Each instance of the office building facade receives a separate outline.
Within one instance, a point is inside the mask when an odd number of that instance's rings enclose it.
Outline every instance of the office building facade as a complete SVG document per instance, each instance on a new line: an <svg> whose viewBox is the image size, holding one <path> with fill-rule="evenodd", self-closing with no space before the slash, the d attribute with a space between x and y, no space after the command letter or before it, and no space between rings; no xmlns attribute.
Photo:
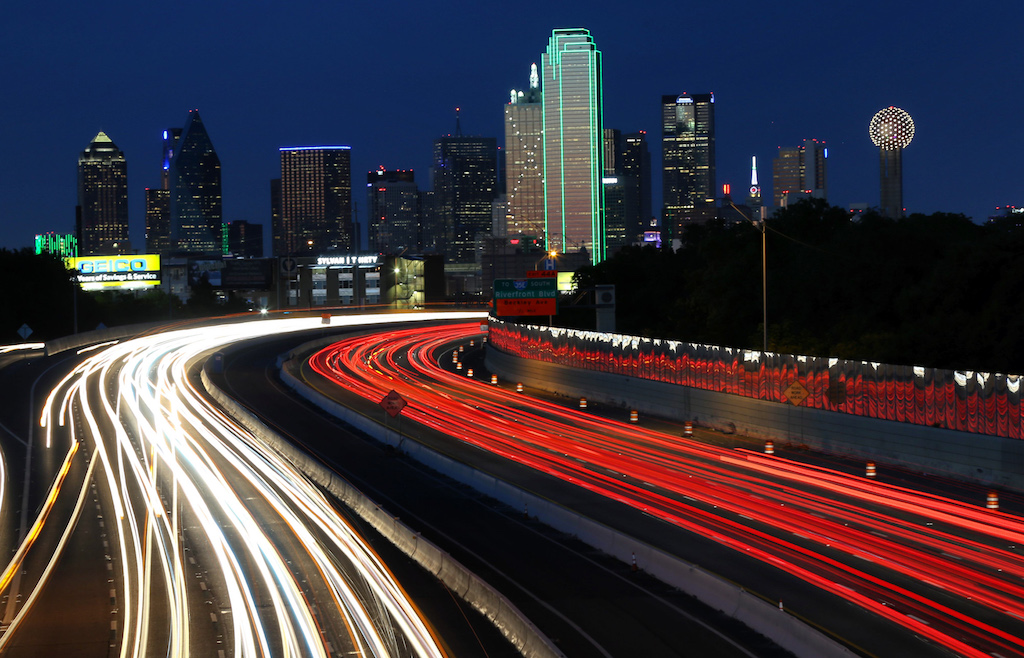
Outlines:
<svg viewBox="0 0 1024 658"><path fill-rule="evenodd" d="M588 30L574 28L553 30L543 57L541 86L543 102L544 152L545 231L548 248L562 252L587 251L593 264L604 260L606 253L605 207L603 189L603 121L602 56Z"/></svg>
<svg viewBox="0 0 1024 658"><path fill-rule="evenodd" d="M78 206L76 214L76 232L80 253L84 256L130 253L127 193L127 166L124 154L105 133L99 132L80 155L78 161Z"/></svg>
<svg viewBox="0 0 1024 658"><path fill-rule="evenodd" d="M281 172L280 195L280 219L273 227L274 256L281 256L301 254L348 253L353 249L354 230L352 216L351 171L351 149L347 146L310 146L306 147L284 147L280 149Z"/></svg>
<svg viewBox="0 0 1024 658"><path fill-rule="evenodd" d="M673 238L679 236L687 224L702 223L715 216L716 210L715 98L713 93L701 94L684 94L662 97L663 197L663 226Z"/></svg>
<svg viewBox="0 0 1024 658"><path fill-rule="evenodd" d="M425 248L445 256L446 262L456 264L471 264L476 262L476 240L478 235L489 233L491 229L492 202L498 195L498 151L496 138L445 136L435 140L432 172L433 202L431 224L424 227Z"/></svg>
<svg viewBox="0 0 1024 658"><path fill-rule="evenodd" d="M222 216L221 169L220 161L197 109L191 110L186 124L175 144L168 165L169 206L172 250L177 253L187 254L222 255L226 247Z"/></svg>
<svg viewBox="0 0 1024 658"><path fill-rule="evenodd" d="M542 236L544 231L543 109L541 102L540 80L537 65L533 64L531 69L529 90L512 90L509 103L505 107L505 182L507 201L505 226L502 235L519 235Z"/></svg>
<svg viewBox="0 0 1024 658"><path fill-rule="evenodd" d="M775 207L784 207L796 199L809 197L827 199L827 166L828 150L824 142L816 139L805 139L801 145L794 147L780 147L772 168L773 200Z"/></svg>
<svg viewBox="0 0 1024 658"><path fill-rule="evenodd" d="M422 251L420 204L420 193L412 170L388 170L381 168L367 173L367 196L369 249L382 254L418 254Z"/></svg>

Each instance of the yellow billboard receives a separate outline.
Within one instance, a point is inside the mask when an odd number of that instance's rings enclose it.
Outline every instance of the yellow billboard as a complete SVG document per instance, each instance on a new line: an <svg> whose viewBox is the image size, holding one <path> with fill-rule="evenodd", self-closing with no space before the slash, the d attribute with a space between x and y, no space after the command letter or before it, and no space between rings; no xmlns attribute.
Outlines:
<svg viewBox="0 0 1024 658"><path fill-rule="evenodd" d="M68 268L76 270L78 283L83 290L95 290L115 288L124 289L136 289L160 285L160 255L152 255L132 255L90 256L64 259Z"/></svg>

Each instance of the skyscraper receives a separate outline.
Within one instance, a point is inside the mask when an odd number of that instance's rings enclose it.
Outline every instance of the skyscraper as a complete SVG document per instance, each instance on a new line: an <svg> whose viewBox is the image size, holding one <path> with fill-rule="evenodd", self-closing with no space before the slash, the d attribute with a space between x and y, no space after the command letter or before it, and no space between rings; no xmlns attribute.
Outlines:
<svg viewBox="0 0 1024 658"><path fill-rule="evenodd" d="M631 133L623 137L623 150L620 159L620 173L625 176L627 186L632 188L629 195L636 199L636 209L627 213L626 224L632 240L639 239L641 233L648 228L652 219L650 193L650 151L647 147L647 132L642 130L639 132Z"/></svg>
<svg viewBox="0 0 1024 658"><path fill-rule="evenodd" d="M381 168L367 173L367 193L369 248L383 254L421 253L420 195L412 170L387 170Z"/></svg>
<svg viewBox="0 0 1024 658"><path fill-rule="evenodd" d="M602 181L603 127L602 56L589 32L583 28L553 30L542 63L542 84L544 133L545 229L548 248L562 252L586 250L593 264L604 260L606 254L605 209Z"/></svg>
<svg viewBox="0 0 1024 658"><path fill-rule="evenodd" d="M309 146L305 147L284 147L280 149L281 169L281 219L273 229L274 256L294 255L300 253L350 252L353 248L352 200L351 187L351 149L347 146Z"/></svg>
<svg viewBox="0 0 1024 658"><path fill-rule="evenodd" d="M80 155L78 161L78 210L76 220L76 231L80 254L84 256L126 253L130 250L128 239L127 167L124 155L105 133L99 132Z"/></svg>
<svg viewBox="0 0 1024 658"><path fill-rule="evenodd" d="M663 187L663 227L668 230L670 237L678 237L687 223L704 223L716 214L716 186L714 94L684 94L662 97Z"/></svg>
<svg viewBox="0 0 1024 658"><path fill-rule="evenodd" d="M146 253L168 256L173 251L170 238L170 190L157 188L145 188L146 219Z"/></svg>
<svg viewBox="0 0 1024 658"><path fill-rule="evenodd" d="M221 165L198 111L190 110L188 119L168 164L170 224L171 228L171 249L177 252L193 254L218 255L223 253L225 247L222 216Z"/></svg>
<svg viewBox="0 0 1024 658"><path fill-rule="evenodd" d="M431 227L424 227L424 246L444 255L448 263L467 264L476 262L476 238L478 234L489 233L491 229L492 202L497 196L498 154L496 138L468 137L458 135L441 137L435 140L432 172L434 197Z"/></svg>
<svg viewBox="0 0 1024 658"><path fill-rule="evenodd" d="M880 164L881 209L884 216L891 218L898 218L904 216L902 181L902 151L913 139L915 132L915 125L909 114L903 109L890 106L876 113L869 124L869 135L875 146L879 146Z"/></svg>
<svg viewBox="0 0 1024 658"><path fill-rule="evenodd" d="M816 139L805 139L802 145L794 147L779 147L779 152L773 163L773 199L775 207L787 206L787 199L791 201L797 196L827 199L827 166L828 150L824 142Z"/></svg>
<svg viewBox="0 0 1024 658"><path fill-rule="evenodd" d="M512 90L510 101L505 107L505 165L507 203L505 235L523 234L533 236L542 236L544 228L543 112L537 65L532 64L529 89L525 91Z"/></svg>
<svg viewBox="0 0 1024 658"><path fill-rule="evenodd" d="M171 241L170 200L170 164L182 132L181 128L172 128L163 131L162 154L161 188L145 188L146 216L146 251L151 254L168 255L175 251Z"/></svg>

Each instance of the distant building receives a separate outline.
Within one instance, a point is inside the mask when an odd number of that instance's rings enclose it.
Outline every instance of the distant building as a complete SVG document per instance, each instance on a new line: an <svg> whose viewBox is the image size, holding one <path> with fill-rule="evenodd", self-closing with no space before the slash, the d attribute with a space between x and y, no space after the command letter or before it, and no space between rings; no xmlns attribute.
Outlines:
<svg viewBox="0 0 1024 658"><path fill-rule="evenodd" d="M130 252L127 192L127 166L125 156L104 132L99 132L80 155L78 161L78 206L76 216L76 232L81 256L108 255Z"/></svg>
<svg viewBox="0 0 1024 658"><path fill-rule="evenodd" d="M352 196L351 191L351 149L347 146L307 146L303 147L285 147L280 149L281 171L281 217L274 231L273 242L276 256L330 252L349 253L353 248Z"/></svg>
<svg viewBox="0 0 1024 658"><path fill-rule="evenodd" d="M164 256L170 255L173 251L171 243L170 202L170 194L169 189L145 188L146 217L146 253L157 254Z"/></svg>
<svg viewBox="0 0 1024 658"><path fill-rule="evenodd" d="M522 234L541 236L544 230L544 172L543 149L543 109L537 65L533 64L531 69L529 89L522 91L512 90L509 103L505 107L505 184L507 199L506 225L499 233L503 235Z"/></svg>
<svg viewBox="0 0 1024 658"><path fill-rule="evenodd" d="M626 185L634 188L633 193L637 200L637 214L635 218L627 217L627 227L632 235L635 231L637 240L642 232L650 228L650 223L653 218L651 183L652 183L651 159L645 131L640 131L635 133L626 134L623 138L620 166L616 173L627 177Z"/></svg>
<svg viewBox="0 0 1024 658"><path fill-rule="evenodd" d="M760 218L763 204L760 185L758 181L757 166L756 156L752 156L751 173L751 183L748 191L747 204L751 211L751 219L757 222Z"/></svg>
<svg viewBox="0 0 1024 658"><path fill-rule="evenodd" d="M699 94L682 94L662 97L663 197L662 226L670 238L678 238L687 224L703 223L716 215L715 100L713 93Z"/></svg>
<svg viewBox="0 0 1024 658"><path fill-rule="evenodd" d="M45 253L52 254L64 258L73 258L78 256L78 244L77 237L73 234L58 234L51 232L44 234L37 234L35 237L35 254L38 255Z"/></svg>
<svg viewBox="0 0 1024 658"><path fill-rule="evenodd" d="M222 214L221 172L220 161L200 116L198 110L190 110L187 122L173 148L173 154L169 161L168 168L171 247L174 252L186 254L221 255L225 250Z"/></svg>
<svg viewBox="0 0 1024 658"><path fill-rule="evenodd" d="M367 174L367 194L369 249L382 254L416 254L421 252L420 195L413 170L387 170L380 168Z"/></svg>
<svg viewBox="0 0 1024 658"><path fill-rule="evenodd" d="M554 29L543 57L541 86L543 98L545 190L545 231L548 248L563 253L585 251L593 264L606 258L605 208L602 181L604 170L602 161L604 134L603 119L602 56L588 30L574 29Z"/></svg>
<svg viewBox="0 0 1024 658"><path fill-rule="evenodd" d="M228 241L228 251L232 256L248 258L262 258L264 253L263 244L264 237L263 232L263 225L242 220L227 223Z"/></svg>
<svg viewBox="0 0 1024 658"><path fill-rule="evenodd" d="M773 164L773 200L775 207L784 207L800 198L818 198L827 199L827 168L828 150L824 142L816 139L805 139L801 145L793 147L780 147Z"/></svg>
<svg viewBox="0 0 1024 658"><path fill-rule="evenodd" d="M433 203L432 223L424 226L424 249L443 254L449 264L472 264L476 262L476 239L478 234L490 233L492 202L498 195L498 154L496 138L466 137L456 134L435 139L432 173Z"/></svg>

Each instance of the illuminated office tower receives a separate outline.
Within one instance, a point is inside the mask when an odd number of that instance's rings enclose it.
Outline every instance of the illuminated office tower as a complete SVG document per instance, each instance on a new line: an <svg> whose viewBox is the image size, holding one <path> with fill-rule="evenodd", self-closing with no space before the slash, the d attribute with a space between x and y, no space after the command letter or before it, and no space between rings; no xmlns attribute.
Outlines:
<svg viewBox="0 0 1024 658"><path fill-rule="evenodd" d="M430 225L424 227L425 248L443 254L449 263L469 265L476 262L476 237L491 232L492 203L497 196L498 178L498 151L496 138L466 137L456 134L435 139L432 173L433 206Z"/></svg>
<svg viewBox="0 0 1024 658"><path fill-rule="evenodd" d="M124 155L105 133L99 132L80 155L78 161L78 206L76 214L76 230L80 254L84 256L117 254L130 252L128 236L127 167Z"/></svg>
<svg viewBox="0 0 1024 658"><path fill-rule="evenodd" d="M802 145L794 147L779 147L779 152L773 163L773 199L775 207L784 207L799 198L827 198L827 166L828 150L824 141L813 139L805 139Z"/></svg>
<svg viewBox="0 0 1024 658"><path fill-rule="evenodd" d="M169 206L170 211L171 247L173 251L190 254L221 255L225 249L222 216L221 167L219 159L197 110L190 110L188 120L182 132L168 166Z"/></svg>
<svg viewBox="0 0 1024 658"><path fill-rule="evenodd" d="M146 252L150 254L169 255L172 251L170 236L171 231L170 224L170 195L169 190L156 188L145 188Z"/></svg>
<svg viewBox="0 0 1024 658"><path fill-rule="evenodd" d="M367 173L367 193L369 249L384 254L416 254L421 252L420 209L420 193L416 184L413 170L387 170L382 168Z"/></svg>
<svg viewBox="0 0 1024 658"><path fill-rule="evenodd" d="M679 237L686 224L702 223L716 215L716 187L714 94L684 94L662 97L663 195L663 226L671 237Z"/></svg>
<svg viewBox="0 0 1024 658"><path fill-rule="evenodd" d="M880 161L880 175L881 209L884 216L891 218L899 218L904 216L902 181L902 151L913 139L915 132L914 122L907 111L890 105L876 113L869 124L869 135L874 145L879 147Z"/></svg>
<svg viewBox="0 0 1024 658"><path fill-rule="evenodd" d="M280 197L280 219L273 229L274 256L283 256L303 253L316 255L330 251L348 253L353 249L352 199L351 188L351 149L347 146L310 146L306 147L285 147L280 149L281 172Z"/></svg>
<svg viewBox="0 0 1024 658"><path fill-rule="evenodd" d="M586 250L592 263L603 261L606 255L605 208L602 182L603 174L602 57L588 30L574 28L553 30L542 63L542 81L544 134L545 228L548 248L563 252Z"/></svg>
<svg viewBox="0 0 1024 658"><path fill-rule="evenodd" d="M537 64L532 64L529 89L525 91L512 90L510 101L505 107L505 165L507 203L505 235L517 235L542 236L544 229L543 115Z"/></svg>

